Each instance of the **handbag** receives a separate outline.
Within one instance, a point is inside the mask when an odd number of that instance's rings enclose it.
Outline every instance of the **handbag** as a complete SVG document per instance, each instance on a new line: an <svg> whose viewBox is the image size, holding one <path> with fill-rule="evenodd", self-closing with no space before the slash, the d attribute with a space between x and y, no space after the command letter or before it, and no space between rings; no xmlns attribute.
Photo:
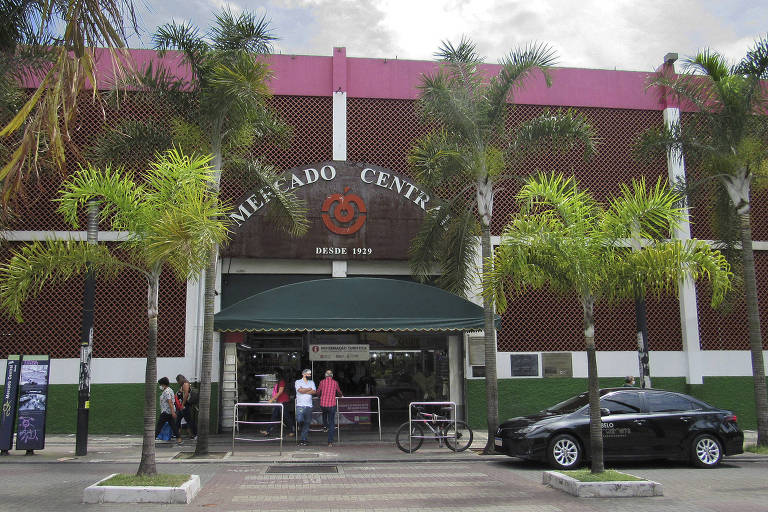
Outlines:
<svg viewBox="0 0 768 512"><path fill-rule="evenodd" d="M172 430L168 422L165 422L159 433L157 437L160 440L167 441L171 440L172 432Z"/></svg>

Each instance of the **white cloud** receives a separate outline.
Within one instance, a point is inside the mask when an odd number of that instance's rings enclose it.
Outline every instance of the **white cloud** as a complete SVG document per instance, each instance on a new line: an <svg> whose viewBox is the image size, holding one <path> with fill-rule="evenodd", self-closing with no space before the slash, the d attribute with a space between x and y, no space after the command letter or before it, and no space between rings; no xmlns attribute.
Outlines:
<svg viewBox="0 0 768 512"><path fill-rule="evenodd" d="M659 0L583 0L576 2L569 0L269 0L259 3L256 11L270 18L276 34L280 37L275 50L287 53L318 55L330 55L333 46L345 46L349 56L412 59L430 59L442 40L457 41L464 34L476 42L479 53L495 63L511 49L532 41L548 42L558 51L560 66L635 70L646 71L659 65L664 54L672 50L685 57L706 46L717 49L733 60L740 58L762 32L767 9L761 3L744 0L721 2L714 0L679 0L675 3ZM151 16L144 17L143 23L150 31L175 16L177 20L190 20L204 30L213 18L213 12L224 6L237 10L255 8L249 0L166 0L150 2ZM146 36L144 46L150 45Z"/></svg>

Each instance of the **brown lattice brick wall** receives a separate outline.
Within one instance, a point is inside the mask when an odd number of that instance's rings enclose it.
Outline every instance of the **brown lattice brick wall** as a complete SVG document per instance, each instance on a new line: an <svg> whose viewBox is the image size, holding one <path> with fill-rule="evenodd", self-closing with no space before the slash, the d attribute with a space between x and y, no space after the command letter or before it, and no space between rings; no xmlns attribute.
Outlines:
<svg viewBox="0 0 768 512"><path fill-rule="evenodd" d="M38 297L25 303L23 313L24 321L19 323L5 315L0 316L0 359L14 353L29 354L47 354L55 358L79 357L79 353L83 292L83 277L75 277L65 282L45 285ZM94 327L94 357L145 357L148 332L147 307L147 284L143 275L126 271L113 280L97 279ZM158 340L158 357L184 357L185 342L186 283L179 283L168 268L161 277ZM2 260L7 261L11 250L20 244L13 244L2 252Z"/></svg>
<svg viewBox="0 0 768 512"><path fill-rule="evenodd" d="M743 292L739 291L739 295L733 304L724 310L721 308L717 310L712 309L710 305L711 297L710 287L706 284L697 286L697 300L699 316L699 326L701 345L702 350L749 350L748 317ZM761 319L761 332L764 350L768 350L768 285L765 278L768 274L768 254L764 251L754 251L760 315Z"/></svg>

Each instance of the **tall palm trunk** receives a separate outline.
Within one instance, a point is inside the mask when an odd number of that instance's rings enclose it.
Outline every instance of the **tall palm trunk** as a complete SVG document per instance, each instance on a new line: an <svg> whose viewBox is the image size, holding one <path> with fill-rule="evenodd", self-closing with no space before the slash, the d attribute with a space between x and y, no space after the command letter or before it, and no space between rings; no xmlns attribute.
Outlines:
<svg viewBox="0 0 768 512"><path fill-rule="evenodd" d="M590 409L590 454L592 462L591 467L592 473L600 473L604 472L602 429L599 402L599 386L594 333L594 297L590 294L582 298L584 314L584 328L588 368L588 390Z"/></svg>
<svg viewBox="0 0 768 512"><path fill-rule="evenodd" d="M213 345L214 297L217 263L218 246L214 246L211 250L208 263L206 267L204 285L205 289L204 298L204 325L202 349L202 358L199 401L198 426L198 438L195 451L195 456L207 456L209 443L211 390L212 359Z"/></svg>
<svg viewBox="0 0 768 512"><path fill-rule="evenodd" d="M202 352L198 422L198 437L194 456L207 456L209 452L210 410L211 398L211 381L213 353L213 342L214 304L218 251L218 245L214 245L211 250L205 272L204 289L204 314ZM218 195L220 187L221 171L223 159L221 149L222 136L221 127L223 120L219 119L213 124L211 136L211 147L213 158L214 179L210 185L210 194Z"/></svg>
<svg viewBox="0 0 768 512"><path fill-rule="evenodd" d="M494 319L494 306L493 301L483 297L484 323L485 374L486 386L488 440L484 450L485 454L495 453L494 439L498 425L498 386L496 356L497 350ZM482 223L481 249L483 273L487 276L492 270L492 250L490 228L488 224Z"/></svg>
<svg viewBox="0 0 768 512"><path fill-rule="evenodd" d="M148 314L149 330L145 376L145 386L142 453L137 475L156 475L155 446L155 425L157 378L157 347L158 325L158 301L160 268L155 268L151 274L147 276L148 282Z"/></svg>
<svg viewBox="0 0 768 512"><path fill-rule="evenodd" d="M766 379L764 363L757 290L754 257L752 245L751 224L750 213L748 209L746 213L740 214L741 230L740 228L746 306L748 314L749 339L752 364L758 439L758 445L768 445L768 393L766 387Z"/></svg>

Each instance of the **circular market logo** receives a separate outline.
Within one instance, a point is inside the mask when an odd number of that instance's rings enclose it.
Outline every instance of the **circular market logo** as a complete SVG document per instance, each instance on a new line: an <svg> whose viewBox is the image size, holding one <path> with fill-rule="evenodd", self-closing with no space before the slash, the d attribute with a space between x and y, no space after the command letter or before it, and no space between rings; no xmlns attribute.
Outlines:
<svg viewBox="0 0 768 512"><path fill-rule="evenodd" d="M367 210L364 202L362 198L355 194L348 194L350 187L345 187L343 193L338 193L328 196L323 203L321 209L321 217L326 228L333 233L340 235L351 235L357 232L365 223L367 216Z"/></svg>

